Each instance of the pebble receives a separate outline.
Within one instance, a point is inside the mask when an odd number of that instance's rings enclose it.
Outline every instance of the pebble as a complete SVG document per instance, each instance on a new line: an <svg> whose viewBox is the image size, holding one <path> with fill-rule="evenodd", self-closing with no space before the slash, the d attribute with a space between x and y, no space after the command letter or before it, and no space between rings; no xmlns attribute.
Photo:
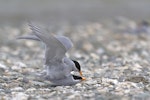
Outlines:
<svg viewBox="0 0 150 100"><path fill-rule="evenodd" d="M28 89L27 88L26 93L30 93L33 94L36 90L36 88L32 88L34 87Z"/></svg>
<svg viewBox="0 0 150 100"><path fill-rule="evenodd" d="M21 87L14 87L16 88L12 88L11 91L16 92L21 92L25 90Z"/></svg>
<svg viewBox="0 0 150 100"><path fill-rule="evenodd" d="M12 100L28 100L29 95L26 94L21 92L12 92Z"/></svg>
<svg viewBox="0 0 150 100"><path fill-rule="evenodd" d="M3 64L0 63L0 74L4 73L6 69L7 71L8 67L7 67Z"/></svg>

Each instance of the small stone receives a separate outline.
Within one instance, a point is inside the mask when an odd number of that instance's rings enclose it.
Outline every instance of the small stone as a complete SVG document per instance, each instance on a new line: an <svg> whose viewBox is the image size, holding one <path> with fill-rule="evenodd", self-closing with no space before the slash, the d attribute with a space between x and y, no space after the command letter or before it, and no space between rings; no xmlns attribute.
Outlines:
<svg viewBox="0 0 150 100"><path fill-rule="evenodd" d="M6 72L4 71L7 69L8 69L5 65L0 63L0 73Z"/></svg>
<svg viewBox="0 0 150 100"><path fill-rule="evenodd" d="M26 94L21 92L12 92L12 100L28 100L29 95Z"/></svg>
<svg viewBox="0 0 150 100"><path fill-rule="evenodd" d="M23 76L22 82L27 83L29 83L29 79L28 79L24 77Z"/></svg>
<svg viewBox="0 0 150 100"><path fill-rule="evenodd" d="M86 84L91 85L96 84L98 82L95 80L88 80L87 79Z"/></svg>
<svg viewBox="0 0 150 100"><path fill-rule="evenodd" d="M19 71L19 73L22 69L23 68L27 67L26 64L25 64L21 62L16 62L11 68L12 70Z"/></svg>
<svg viewBox="0 0 150 100"><path fill-rule="evenodd" d="M150 91L150 84L149 84L145 86L145 90Z"/></svg>
<svg viewBox="0 0 150 100"><path fill-rule="evenodd" d="M87 42L83 44L83 50L88 51L92 51L94 47L93 46L91 43Z"/></svg>
<svg viewBox="0 0 150 100"><path fill-rule="evenodd" d="M32 47L36 44L34 42L30 41L26 41L25 43L28 47Z"/></svg>
<svg viewBox="0 0 150 100"><path fill-rule="evenodd" d="M66 99L72 100L73 99L77 100L81 100L81 95L80 94L75 92L73 95L68 96L68 98Z"/></svg>
<svg viewBox="0 0 150 100"><path fill-rule="evenodd" d="M97 53L101 55L102 54L106 51L102 48L99 48L97 51Z"/></svg>
<svg viewBox="0 0 150 100"><path fill-rule="evenodd" d="M141 76L131 76L133 77L129 77L124 81L136 82L134 83L144 82L148 81L148 80Z"/></svg>
<svg viewBox="0 0 150 100"><path fill-rule="evenodd" d="M29 93L33 93L38 90L35 89L37 88L32 88L34 87L27 89L26 92Z"/></svg>
<svg viewBox="0 0 150 100"><path fill-rule="evenodd" d="M12 88L11 91L20 92L25 90L21 87L14 87L16 88Z"/></svg>
<svg viewBox="0 0 150 100"><path fill-rule="evenodd" d="M4 92L5 90L4 89L0 89L0 92Z"/></svg>
<svg viewBox="0 0 150 100"><path fill-rule="evenodd" d="M27 67L27 65L21 62L16 62L15 65L22 68L25 67Z"/></svg>
<svg viewBox="0 0 150 100"><path fill-rule="evenodd" d="M81 54L77 53L76 53L73 55L77 58L81 58L83 56Z"/></svg>
<svg viewBox="0 0 150 100"><path fill-rule="evenodd" d="M90 56L95 60L99 60L99 56L97 54L93 53L91 53Z"/></svg>
<svg viewBox="0 0 150 100"><path fill-rule="evenodd" d="M32 81L30 82L36 86L44 86L45 84L45 83L37 81Z"/></svg>

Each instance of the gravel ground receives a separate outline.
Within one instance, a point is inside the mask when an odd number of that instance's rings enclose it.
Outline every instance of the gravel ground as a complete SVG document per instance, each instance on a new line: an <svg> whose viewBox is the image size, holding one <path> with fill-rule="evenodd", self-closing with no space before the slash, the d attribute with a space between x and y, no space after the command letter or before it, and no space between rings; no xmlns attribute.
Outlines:
<svg viewBox="0 0 150 100"><path fill-rule="evenodd" d="M85 25L79 25L73 26L69 25L65 25L61 27L55 27L55 34L65 35L71 39L74 43L74 47L68 54L69 58L75 59L79 61L82 67L83 74L87 79L87 80L72 86L51 86L49 81L42 80L37 77L35 77L35 73L39 73L43 68L43 59L44 47L42 43L32 41L22 40L16 40L15 37L19 35L26 34L30 31L26 24L18 28L11 27L9 26L0 28L0 88L0 96L1 100L46 100L44 99L53 100L87 100L85 99L92 100L150 100L150 42L149 35L148 31L136 31L140 29L139 28L134 21L129 20L125 19L119 19L111 21L113 20L106 21L102 23L89 23Z"/></svg>

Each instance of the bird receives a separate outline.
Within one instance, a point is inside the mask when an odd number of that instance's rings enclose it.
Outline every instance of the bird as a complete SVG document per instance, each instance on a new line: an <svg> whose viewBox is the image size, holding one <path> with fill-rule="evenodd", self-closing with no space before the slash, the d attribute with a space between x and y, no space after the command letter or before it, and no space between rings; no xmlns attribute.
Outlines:
<svg viewBox="0 0 150 100"><path fill-rule="evenodd" d="M54 85L73 85L80 82L84 80L86 80L83 76L82 74L81 67L78 61L74 60L72 60L66 56L66 53L73 47L73 43L72 42L69 38L64 36L54 35L52 33L48 34L50 33L46 30L42 28L37 26L30 22L28 22L28 24L32 32L28 35L22 36L17 37L17 39L28 39L33 40L40 41L45 44L45 52L44 63L45 69L43 75L44 79L51 81ZM78 71L80 74L80 76L72 75L71 72L73 71Z"/></svg>

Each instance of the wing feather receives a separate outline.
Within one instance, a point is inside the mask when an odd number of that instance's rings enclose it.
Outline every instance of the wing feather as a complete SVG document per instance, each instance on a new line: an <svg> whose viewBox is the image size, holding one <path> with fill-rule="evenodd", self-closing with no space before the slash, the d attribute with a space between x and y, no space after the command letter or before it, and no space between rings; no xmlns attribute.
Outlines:
<svg viewBox="0 0 150 100"><path fill-rule="evenodd" d="M17 39L28 39L33 40L40 41L40 39L38 37L33 34L29 35L21 36L17 37Z"/></svg>
<svg viewBox="0 0 150 100"><path fill-rule="evenodd" d="M52 34L48 34L49 32L42 28L35 25L32 24L34 23L29 22L28 25L29 25L31 30L32 30L32 33L28 35L24 36L21 36L16 39L28 39L32 40L41 41L45 44L45 64L47 64L51 62L52 61L58 60L62 61L63 58L68 50L73 47L73 44L70 39L64 36L53 36Z"/></svg>
<svg viewBox="0 0 150 100"><path fill-rule="evenodd" d="M64 54L68 51L66 49L61 42L56 39L58 38L55 38L52 34L48 34L48 32L47 32L41 28L40 28L36 26L31 23L29 23L30 28L35 35L37 37L46 45L45 56L45 64L47 64L51 62L52 61L57 60L55 59L62 61L62 58L66 55Z"/></svg>

